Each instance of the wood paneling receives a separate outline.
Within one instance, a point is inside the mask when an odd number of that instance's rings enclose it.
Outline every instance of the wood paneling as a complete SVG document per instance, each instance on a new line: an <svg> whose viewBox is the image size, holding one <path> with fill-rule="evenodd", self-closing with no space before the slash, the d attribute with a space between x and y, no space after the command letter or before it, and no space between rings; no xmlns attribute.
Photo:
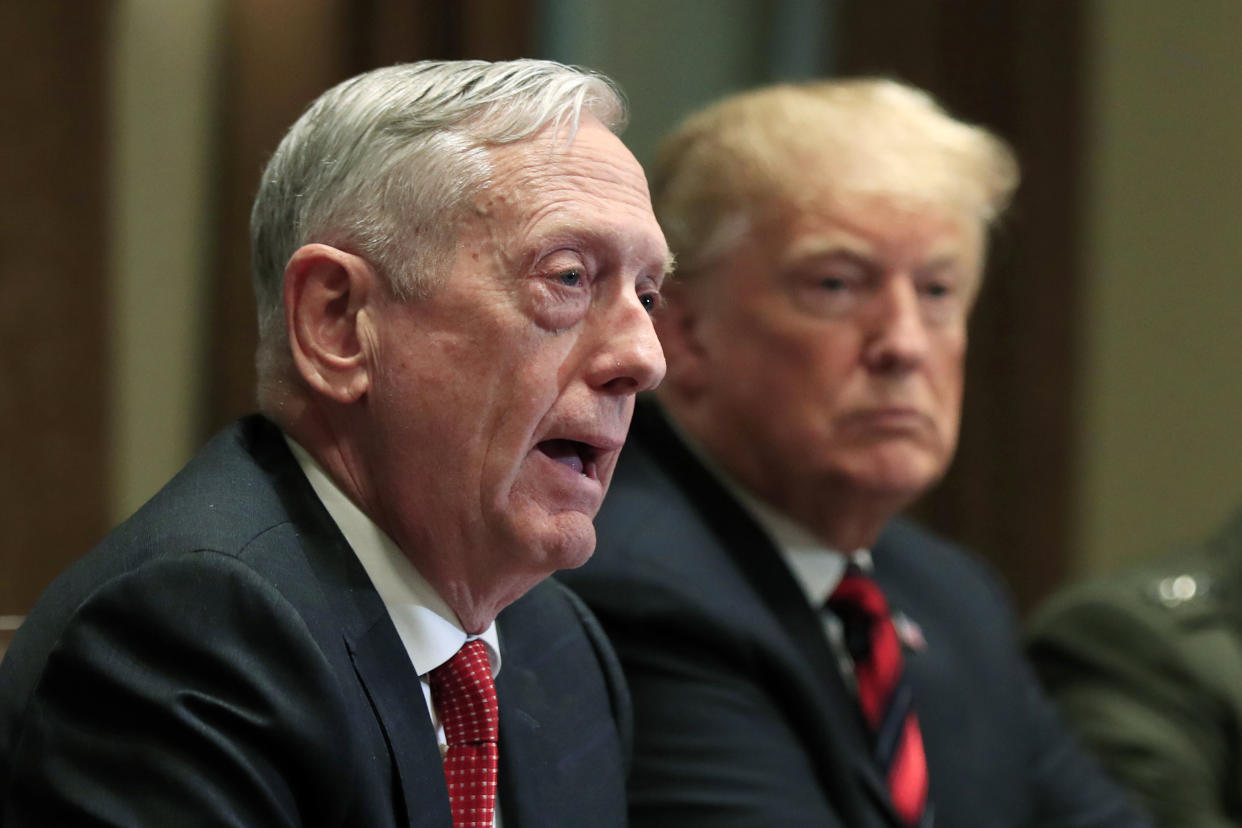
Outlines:
<svg viewBox="0 0 1242 828"><path fill-rule="evenodd" d="M208 380L206 387L204 434L209 433L232 419L253 409L255 329L253 298L250 285L248 229L249 211L263 164L289 126L314 97L338 81L374 67L421 59L510 59L527 53L531 39L532 3L528 0L333 0L310 4L297 0L232 0L229 5L230 22L228 67L222 110L224 129L221 150L216 263L213 269L213 298Z"/></svg>
<svg viewBox="0 0 1242 828"><path fill-rule="evenodd" d="M15 632L24 619L22 616L0 615L0 661L2 661L7 650L13 639Z"/></svg>
<svg viewBox="0 0 1242 828"><path fill-rule="evenodd" d="M0 525L5 526L0 548L0 615L24 614L52 577L91 546L106 529L107 322L105 194L107 65L105 43L112 6L99 0L50 0L41 3L0 3L0 31L5 31L6 59L0 80L5 126L0 132L0 193L0 331L0 429L4 447L0 457Z"/></svg>
<svg viewBox="0 0 1242 828"><path fill-rule="evenodd" d="M1074 0L999 2L992 0L843 0L838 46L840 74L884 74L929 90L956 116L985 125L1011 142L1022 164L1023 180L1014 205L994 238L986 285L972 321L961 447L951 473L915 510L921 520L988 556L1007 579L1021 607L1028 608L1064 578L1072 550L1078 457L1074 419L1079 373L1077 355L1080 314L1084 77L1082 5Z"/></svg>

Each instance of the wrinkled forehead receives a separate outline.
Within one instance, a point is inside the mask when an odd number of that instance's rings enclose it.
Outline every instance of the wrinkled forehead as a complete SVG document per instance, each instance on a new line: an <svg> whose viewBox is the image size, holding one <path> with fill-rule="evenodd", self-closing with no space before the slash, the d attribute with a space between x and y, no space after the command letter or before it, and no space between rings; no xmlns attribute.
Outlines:
<svg viewBox="0 0 1242 828"><path fill-rule="evenodd" d="M630 198L649 208L650 202L645 175L640 165L619 138L592 116L584 115L579 123L549 124L534 135L511 143L490 147L487 152L491 173L488 189L499 192L516 191L529 195L557 187L593 190L603 187L613 196L625 191Z"/></svg>
<svg viewBox="0 0 1242 828"><path fill-rule="evenodd" d="M549 127L529 139L490 149L491 174L487 185L476 195L474 215L483 221L510 224L520 231L588 233L664 263L669 254L653 212L645 175L640 165L619 138L589 116L575 129Z"/></svg>

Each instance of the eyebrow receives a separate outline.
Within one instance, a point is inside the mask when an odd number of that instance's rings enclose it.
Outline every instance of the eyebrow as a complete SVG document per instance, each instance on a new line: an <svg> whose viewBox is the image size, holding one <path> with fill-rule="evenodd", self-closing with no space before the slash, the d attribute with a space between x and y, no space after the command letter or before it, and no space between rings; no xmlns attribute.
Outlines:
<svg viewBox="0 0 1242 828"><path fill-rule="evenodd" d="M805 249L792 256L786 257L780 268L787 272L794 272L807 268L839 262L869 271L877 269L876 257L870 249L856 249L842 245L812 249Z"/></svg>
<svg viewBox="0 0 1242 828"><path fill-rule="evenodd" d="M666 253L662 276L666 280L674 277L676 269L676 255L669 249Z"/></svg>
<svg viewBox="0 0 1242 828"><path fill-rule="evenodd" d="M951 253L947 253L941 255L926 262L917 268L917 272L922 273L936 272L947 269L959 266L961 262L961 256Z"/></svg>
<svg viewBox="0 0 1242 828"><path fill-rule="evenodd" d="M861 239L846 235L815 238L793 249L792 253L784 258L784 267L795 267L818 261L841 259L863 266L875 265L878 255L874 246ZM934 271L961 265L963 259L962 251L952 244L952 249L945 250L941 244L941 250L931 250L931 257L916 268L920 272Z"/></svg>
<svg viewBox="0 0 1242 828"><path fill-rule="evenodd" d="M851 234L836 231L823 235L816 235L802 240L789 251L789 255L784 257L787 265L810 260L841 256L862 260L874 259L876 252L874 246L863 239Z"/></svg>

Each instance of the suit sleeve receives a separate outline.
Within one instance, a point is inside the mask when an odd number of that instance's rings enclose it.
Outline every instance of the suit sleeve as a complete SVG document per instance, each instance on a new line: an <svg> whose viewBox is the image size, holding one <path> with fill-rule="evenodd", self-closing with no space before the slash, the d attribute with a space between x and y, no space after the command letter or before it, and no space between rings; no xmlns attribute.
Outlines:
<svg viewBox="0 0 1242 828"><path fill-rule="evenodd" d="M48 658L27 705L15 742L10 789L4 795L2 824L7 828L31 826L298 826L312 813L317 824L331 824L349 803L348 769L333 768L331 758L347 743L341 697L329 667L299 618L271 586L234 558L203 552L164 557L103 585L74 611Z"/></svg>
<svg viewBox="0 0 1242 828"><path fill-rule="evenodd" d="M723 638L719 629L707 630L702 620L681 612L632 616L609 611L626 603L592 602L625 665L635 712L635 759L630 781L630 824L636 828L804 828L844 825L829 805L794 724L782 712L743 642ZM616 585L608 588L614 596L634 594ZM645 584L645 600L657 586Z"/></svg>
<svg viewBox="0 0 1242 828"><path fill-rule="evenodd" d="M1030 771L1036 793L1036 826L1079 826L1083 828L1146 828L1150 823L1106 774L1065 726L1027 665L1023 663L1021 667L1027 689L1025 701L1027 725L1035 748Z"/></svg>
<svg viewBox="0 0 1242 828"><path fill-rule="evenodd" d="M1062 715L1118 781L1162 824L1200 828L1237 828L1240 812L1226 813L1225 798L1236 795L1236 756L1227 742L1238 731L1228 725L1229 709L1197 676L1186 655L1187 643L1176 640L1173 619L1162 606L1144 604L1141 598L1116 594L1080 593L1057 604L1037 618L1031 630L1030 655Z"/></svg>

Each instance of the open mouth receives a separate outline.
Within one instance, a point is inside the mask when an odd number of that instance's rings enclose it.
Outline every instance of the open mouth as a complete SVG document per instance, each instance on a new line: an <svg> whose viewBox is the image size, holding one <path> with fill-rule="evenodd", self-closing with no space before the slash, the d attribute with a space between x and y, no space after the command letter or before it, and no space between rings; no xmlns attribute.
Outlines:
<svg viewBox="0 0 1242 828"><path fill-rule="evenodd" d="M550 439L538 443L537 448L554 461L569 467L578 473L590 477L595 477L595 466L597 455L597 449L593 446L579 441L567 439Z"/></svg>

